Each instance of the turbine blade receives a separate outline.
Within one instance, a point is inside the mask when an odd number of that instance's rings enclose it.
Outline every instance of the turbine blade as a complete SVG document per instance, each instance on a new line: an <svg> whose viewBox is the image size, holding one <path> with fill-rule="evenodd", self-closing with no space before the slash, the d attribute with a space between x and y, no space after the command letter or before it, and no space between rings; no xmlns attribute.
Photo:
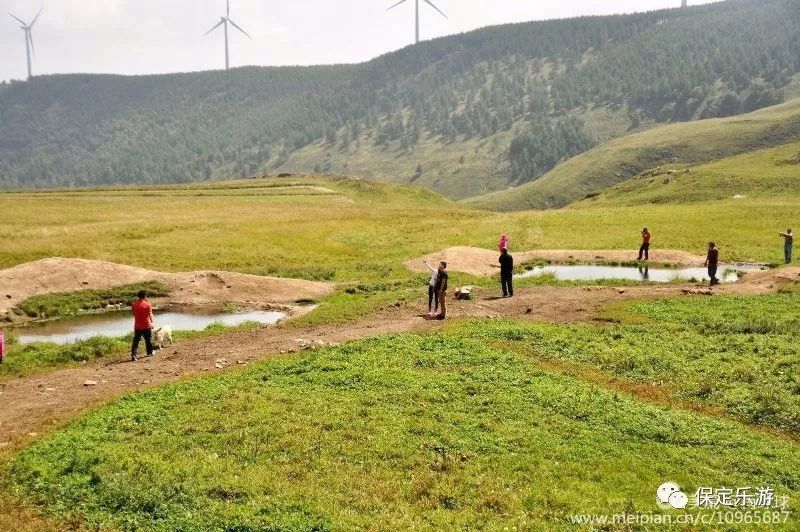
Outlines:
<svg viewBox="0 0 800 532"><path fill-rule="evenodd" d="M236 23L229 19L228 22L234 27L244 34L249 38L252 39L252 37L244 30L236 24Z"/></svg>
<svg viewBox="0 0 800 532"><path fill-rule="evenodd" d="M230 16L230 0L227 0L227 5L226 18Z"/></svg>
<svg viewBox="0 0 800 532"><path fill-rule="evenodd" d="M25 26L27 27L27 24L22 20L20 18L9 12L9 15Z"/></svg>
<svg viewBox="0 0 800 532"><path fill-rule="evenodd" d="M400 1L396 3L387 9L387 11L392 9L406 2L408 0L400 0Z"/></svg>
<svg viewBox="0 0 800 532"><path fill-rule="evenodd" d="M27 32L27 36L30 43L31 49L33 56L37 55L36 54L33 40L32 35L32 31L31 33L30 28Z"/></svg>
<svg viewBox="0 0 800 532"><path fill-rule="evenodd" d="M226 21L224 20L222 20L215 25L209 30L205 33L202 35L205 36L212 32L220 26Z"/></svg>
<svg viewBox="0 0 800 532"><path fill-rule="evenodd" d="M429 0L425 0L423 1L432 7L443 16L447 19L448 18L447 15L434 4Z"/></svg>
<svg viewBox="0 0 800 532"><path fill-rule="evenodd" d="M30 22L29 28L32 28L40 16L43 10L43 6L42 6L36 16L31 23Z"/></svg>

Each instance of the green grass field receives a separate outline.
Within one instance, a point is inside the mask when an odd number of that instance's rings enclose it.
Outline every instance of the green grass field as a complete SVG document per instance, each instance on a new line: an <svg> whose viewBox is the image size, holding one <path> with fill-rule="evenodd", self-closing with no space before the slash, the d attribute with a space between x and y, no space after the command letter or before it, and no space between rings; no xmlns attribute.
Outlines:
<svg viewBox="0 0 800 532"><path fill-rule="evenodd" d="M492 342L500 342L534 356L574 366L575 371L590 368L622 379L654 386L655 390L677 401L711 407L743 421L770 426L800 435L800 354L795 341L798 320L796 315L779 324L767 321L754 309L760 306L774 308L779 305L798 306L797 295L786 295L779 298L756 299L746 302L752 312L744 314L756 322L737 326L720 321L701 331L694 327L661 323L644 325L621 325L598 328L592 325L579 325L570 327L538 325L526 327L514 322L489 327L468 323L459 330L462 334ZM676 302L681 320L702 320L716 312L717 308L694 308L695 300L687 299ZM659 312L661 302L644 304L645 312ZM740 311L736 318L743 319Z"/></svg>
<svg viewBox="0 0 800 532"><path fill-rule="evenodd" d="M128 397L87 415L60 432L20 452L8 469L19 495L67 520L79 518L89 527L160 530L253 529L338 530L361 528L394 529L570 529L573 514L656 512L655 488L667 480L680 483L689 494L701 486L767 486L795 501L800 494L800 456L794 441L734 422L681 410L685 387L679 385L674 402L653 405L628 394L583 381L579 372L555 372L539 361L580 352L588 329L517 325L511 322L457 323L444 335L406 335L367 340L296 357L274 359L244 371L170 386ZM716 368L713 357L674 374L686 355L656 369L644 369L660 357L647 347L665 340L651 330L634 327L596 330L597 349L610 340L628 349L603 348L605 358L579 357L578 361L626 379L679 378L686 373L710 368L721 386L729 369L753 363L759 356L745 349L734 354L741 359ZM763 382L784 386L773 364L758 381L741 384L741 403ZM786 513L786 522L770 529L797 529L797 514ZM496 342L524 344L538 338L527 350L499 346ZM604 364L615 357L627 371ZM719 401L713 393L703 399L713 404Z"/></svg>
<svg viewBox="0 0 800 532"><path fill-rule="evenodd" d="M344 282L384 282L410 278L402 261L454 245L470 245L494 249L499 233L509 232L513 250L554 249L631 249L633 260L641 227L647 224L654 232L654 248L670 248L702 253L711 238L719 243L725 260L780 262L782 255L776 232L800 217L800 203L795 196L763 196L679 205L612 206L503 214L471 210L425 190L351 180L307 177L303 178L249 180L222 184L136 190L64 191L28 193L0 193L0 268L44 257L59 256L102 259L164 271L186 271L212 268L258 274ZM294 187L322 187L332 192L309 195L295 193ZM288 189L284 195L261 193L267 186Z"/></svg>
<svg viewBox="0 0 800 532"><path fill-rule="evenodd" d="M16 513L42 512L52 529L153 530L300 530L401 529L572 530L576 515L634 513L680 514L656 508L655 491L664 481L678 482L690 496L700 487L770 487L791 501L769 530L797 530L800 493L800 359L796 340L800 317L797 287L769 295L636 301L609 307L592 324L561 325L500 320L456 320L438 333L386 336L275 358L217 376L194 379L118 398L22 449L0 455L0 528L14 526ZM279 326L302 329L323 323L352 324L378 308L417 298L426 277L407 271L402 261L457 244L493 248L500 232L510 233L513 249L632 249L632 259L643 224L654 230L654 246L701 253L710 238L720 243L723 260L780 262L783 246L776 233L800 218L800 200L788 166L796 144L698 167L667 185L640 179L563 210L501 213L474 210L424 190L348 179L299 176L169 187L0 193L0 268L47 256L72 256L107 260L167 271L214 269L337 281L340 287L313 312ZM11 345L11 356L0 368L0 382L124 352L127 340L99 338L67 347ZM31 313L67 314L119 298L122 289L51 295L26 302ZM452 284L486 285L497 281L453 273ZM733 199L721 183L751 186L745 198ZM573 284L541 278L522 281L520 287ZM182 338L227 332L216 327ZM690 185L705 193L678 193Z"/></svg>

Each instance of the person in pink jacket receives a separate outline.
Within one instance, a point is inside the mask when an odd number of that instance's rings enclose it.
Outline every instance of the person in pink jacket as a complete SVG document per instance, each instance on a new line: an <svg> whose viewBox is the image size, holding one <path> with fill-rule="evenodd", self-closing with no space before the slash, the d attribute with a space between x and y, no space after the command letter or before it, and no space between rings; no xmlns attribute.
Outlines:
<svg viewBox="0 0 800 532"><path fill-rule="evenodd" d="M508 250L509 242L508 235L504 233L500 235L500 240L498 244L499 251L502 253L503 250Z"/></svg>

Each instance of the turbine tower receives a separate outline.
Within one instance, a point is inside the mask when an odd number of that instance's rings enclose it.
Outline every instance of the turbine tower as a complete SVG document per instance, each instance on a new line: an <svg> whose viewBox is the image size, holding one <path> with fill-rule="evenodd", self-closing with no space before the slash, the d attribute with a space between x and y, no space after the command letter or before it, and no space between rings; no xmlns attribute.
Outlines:
<svg viewBox="0 0 800 532"><path fill-rule="evenodd" d="M420 41L420 0L414 0L415 4L415 42L417 45ZM430 0L422 0L429 5L445 18L448 18L446 14L441 10ZM400 0L400 1L388 8L387 11L392 9L406 2L408 0Z"/></svg>
<svg viewBox="0 0 800 532"><path fill-rule="evenodd" d="M8 14L22 24L21 29L23 29L24 33L26 49L27 64L28 80L32 79L32 64L31 53L35 55L35 51L32 36L32 28L37 21L42 12L42 8L40 8L39 12L29 24L25 23L22 19L11 13Z"/></svg>
<svg viewBox="0 0 800 532"><path fill-rule="evenodd" d="M225 49L225 65L226 71L230 69L229 51L228 32L228 23L246 36L252 39L252 37L232 20L230 18L230 0L227 0L227 4L226 15L222 17L220 21L202 36L208 35L219 27L224 25Z"/></svg>
<svg viewBox="0 0 800 532"><path fill-rule="evenodd" d="M688 0L682 0L682 6L680 7L684 8L688 7Z"/></svg>

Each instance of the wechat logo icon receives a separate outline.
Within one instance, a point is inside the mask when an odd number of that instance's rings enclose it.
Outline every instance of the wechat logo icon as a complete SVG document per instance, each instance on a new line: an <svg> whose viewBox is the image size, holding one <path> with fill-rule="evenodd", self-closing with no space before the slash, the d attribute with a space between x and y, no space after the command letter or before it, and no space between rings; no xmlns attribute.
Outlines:
<svg viewBox="0 0 800 532"><path fill-rule="evenodd" d="M657 493L657 503L660 509L685 509L689 502L687 495L682 492L680 487L676 484L671 482L667 482L658 487Z"/></svg>

